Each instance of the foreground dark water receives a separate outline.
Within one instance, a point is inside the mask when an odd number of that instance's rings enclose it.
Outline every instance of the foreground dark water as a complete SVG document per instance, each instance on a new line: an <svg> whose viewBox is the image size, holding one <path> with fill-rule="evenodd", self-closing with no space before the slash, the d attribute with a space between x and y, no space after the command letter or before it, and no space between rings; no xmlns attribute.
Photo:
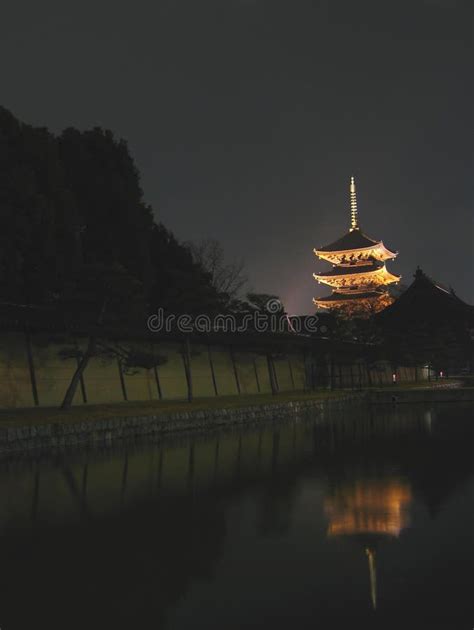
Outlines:
<svg viewBox="0 0 474 630"><path fill-rule="evenodd" d="M57 456L21 457L0 461L0 629L7 630L35 628L226 629L257 628L472 628L473 546L472 405L446 404L437 406L359 407L336 415L169 439L153 443L126 444Z"/></svg>

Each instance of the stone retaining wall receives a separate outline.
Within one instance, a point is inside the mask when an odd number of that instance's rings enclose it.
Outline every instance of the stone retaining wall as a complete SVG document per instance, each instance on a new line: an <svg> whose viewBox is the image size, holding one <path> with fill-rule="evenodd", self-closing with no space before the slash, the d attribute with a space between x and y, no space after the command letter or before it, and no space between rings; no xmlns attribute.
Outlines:
<svg viewBox="0 0 474 630"><path fill-rule="evenodd" d="M293 345L286 341L277 353L255 348L255 338L247 345L232 346L231 335L228 342L207 343L194 341L185 353L182 340L151 343L123 341L137 351L162 357L165 361L154 369L136 368L126 371L117 358L93 357L87 366L73 400L74 405L113 403L127 401L179 400L188 398L190 382L194 399L211 397L280 392L296 392L314 387L325 388L331 379L333 389L359 389L371 385L381 387L392 384L394 376L392 366L387 360L381 360L369 366L356 354L338 356L334 353L332 369L328 365L329 347L325 342L316 350L309 344L305 352L302 343ZM77 367L77 352L83 350L87 340L68 335L43 332L0 331L0 409L36 407L58 407L61 403ZM399 367L394 374L397 382L425 381L429 376L424 367Z"/></svg>
<svg viewBox="0 0 474 630"><path fill-rule="evenodd" d="M351 392L333 398L297 401L223 409L198 410L148 416L134 416L88 422L66 423L52 423L36 426L28 426L0 428L0 455L35 450L50 450L78 445L109 443L115 440L137 438L144 436L158 436L165 433L199 431L214 427L252 423L262 421L269 421L316 411L322 413L327 410L355 403L368 402L372 404L470 401L474 401L474 388L438 389L387 390Z"/></svg>
<svg viewBox="0 0 474 630"><path fill-rule="evenodd" d="M350 393L336 397L320 400L309 400L225 409L201 410L168 414L159 414L152 416L136 416L90 422L66 423L52 423L44 425L0 428L0 455L10 453L37 449L48 450L77 445L85 445L95 443L108 443L115 440L182 431L198 431L217 426L251 423L258 421L278 419L314 411L322 412L343 405L364 401L367 396L364 392Z"/></svg>

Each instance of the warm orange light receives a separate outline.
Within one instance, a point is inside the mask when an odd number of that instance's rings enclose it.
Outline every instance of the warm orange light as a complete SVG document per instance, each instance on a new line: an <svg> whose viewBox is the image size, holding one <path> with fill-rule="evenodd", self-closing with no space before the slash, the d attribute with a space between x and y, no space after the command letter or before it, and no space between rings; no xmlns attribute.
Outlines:
<svg viewBox="0 0 474 630"><path fill-rule="evenodd" d="M348 483L337 489L333 496L329 497L325 503L325 511L329 520L328 531L328 536L364 534L385 534L393 536L398 536L401 530L408 525L408 514L407 509L412 499L411 490L407 482L393 478L386 480L360 480L353 483Z"/></svg>

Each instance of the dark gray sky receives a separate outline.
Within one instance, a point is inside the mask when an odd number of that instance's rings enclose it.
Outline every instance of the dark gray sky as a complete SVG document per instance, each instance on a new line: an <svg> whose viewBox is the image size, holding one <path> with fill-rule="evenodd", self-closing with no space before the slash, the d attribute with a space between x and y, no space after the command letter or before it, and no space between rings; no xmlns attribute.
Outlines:
<svg viewBox="0 0 474 630"><path fill-rule="evenodd" d="M127 139L140 171L146 200L154 206L157 216L183 240L214 237L221 241L230 258L244 256L254 290L279 294L290 312L312 312L311 297L327 292L312 279L312 272L324 268L311 250L342 235L349 227L348 179L352 173L357 177L360 223L365 232L399 251L399 258L389 266L409 283L416 264L445 284L451 284L464 299L473 302L472 123L471 2L463 0L180 0L128 1L4 0L0 24L0 103L26 122L59 131L68 126L83 128L100 125Z"/></svg>

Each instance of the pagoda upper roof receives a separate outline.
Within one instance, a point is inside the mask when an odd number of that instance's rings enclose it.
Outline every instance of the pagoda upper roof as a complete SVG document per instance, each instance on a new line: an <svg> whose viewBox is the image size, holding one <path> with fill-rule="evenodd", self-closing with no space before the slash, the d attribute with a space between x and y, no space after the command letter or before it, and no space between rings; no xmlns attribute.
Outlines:
<svg viewBox="0 0 474 630"><path fill-rule="evenodd" d="M348 232L335 241L327 245L314 249L315 254L319 257L333 263L345 264L348 257L350 261L355 258L360 259L374 258L378 260L387 260L397 257L397 252L391 250L384 245L382 241L371 238L362 232L358 222L358 214L355 181L351 176L350 191L351 226Z"/></svg>
<svg viewBox="0 0 474 630"><path fill-rule="evenodd" d="M368 248L381 243L381 241L374 240L367 236L358 228L352 229L343 236L332 243L322 247L318 248L318 251L328 252L345 251L355 250Z"/></svg>

